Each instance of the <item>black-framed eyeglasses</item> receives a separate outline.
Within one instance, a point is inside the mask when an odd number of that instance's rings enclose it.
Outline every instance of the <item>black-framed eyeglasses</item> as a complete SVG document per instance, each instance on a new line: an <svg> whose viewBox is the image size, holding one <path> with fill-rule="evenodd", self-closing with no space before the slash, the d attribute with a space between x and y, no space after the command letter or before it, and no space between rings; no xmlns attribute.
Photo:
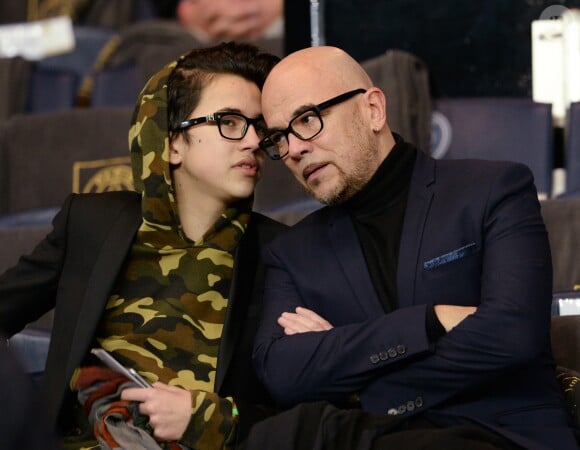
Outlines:
<svg viewBox="0 0 580 450"><path fill-rule="evenodd" d="M181 131L202 123L211 122L217 124L218 130L221 136L230 140L240 140L244 138L248 130L250 125L253 125L257 135L261 140L267 135L267 128L264 120L262 116L253 119L247 117L240 113L232 112L217 112L206 116L189 119L181 122L175 131Z"/></svg>
<svg viewBox="0 0 580 450"><path fill-rule="evenodd" d="M289 153L289 146L288 137L289 133L304 141L312 139L322 131L324 124L321 114L323 110L343 102L359 94L366 93L365 89L360 88L344 93L305 110L292 118L287 128L283 130L275 130L268 133L260 142L260 147L271 159L276 160L284 158Z"/></svg>

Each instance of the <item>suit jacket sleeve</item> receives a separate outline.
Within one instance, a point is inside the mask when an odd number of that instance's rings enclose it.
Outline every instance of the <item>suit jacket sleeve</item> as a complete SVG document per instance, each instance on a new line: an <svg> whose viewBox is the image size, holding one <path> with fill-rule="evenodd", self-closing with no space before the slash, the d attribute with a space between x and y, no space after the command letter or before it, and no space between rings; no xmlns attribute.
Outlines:
<svg viewBox="0 0 580 450"><path fill-rule="evenodd" d="M523 165L514 165L498 174L489 191L482 222L481 288L477 312L467 318L437 341L435 353L398 370L388 372L368 385L363 395L371 398L379 391L387 408L396 407L420 396L426 407L434 406L451 398L489 387L499 391L504 383L494 384L503 377L518 375L522 384L540 367L552 367L549 335L552 280L551 257L547 235L531 173ZM444 298L438 302L445 304Z"/></svg>
<svg viewBox="0 0 580 450"><path fill-rule="evenodd" d="M337 273L336 288L326 285L327 297L307 298L315 289L303 287L310 283L315 285L331 260L308 261L294 256L306 250L293 250L298 244L278 242L269 249L265 258L269 267L266 280L263 320L256 339L254 359L258 374L277 400L286 404L317 399L337 399L356 391L373 405L369 409L383 412L420 397L425 407L433 406L465 391L474 389L503 374L537 360L546 353L551 292L551 263L546 231L541 217L536 193L529 170L519 165L511 165L506 169L502 169L485 188L482 203L474 207L480 215L476 220L480 244L481 272L469 274L481 283L476 312L430 347L425 330L426 304L448 303L445 298L437 298L437 286L455 282L446 275L435 281L418 278L426 295L391 313L359 319L356 308L350 308L351 318L345 318L344 303L353 303ZM298 305L309 307L325 316L336 327L330 331L286 336L275 321L282 311L291 311ZM321 313L315 305L332 305ZM421 260L416 268L419 275L424 269ZM425 240L434 238L425 232ZM299 268L299 262L309 269Z"/></svg>
<svg viewBox="0 0 580 450"><path fill-rule="evenodd" d="M53 221L53 229L36 247L31 254L22 256L16 266L8 270L0 276L0 328L6 335L10 336L20 331L28 323L37 319L55 306L56 294L64 259L66 248L66 224L72 198L70 195Z"/></svg>
<svg viewBox="0 0 580 450"><path fill-rule="evenodd" d="M373 364L371 360L382 359L389 366L428 352L429 344L426 332L426 305L419 305L400 309L388 315L384 314L375 293L345 282L344 275L348 272L355 272L363 278L365 267L342 267L333 256L328 260L328 249L331 245L324 233L307 227L302 230L290 230L290 238L277 240L267 248L264 257L267 270L261 323L256 336L253 357L257 373L276 401L284 405L289 405L304 401L327 399L339 402L360 390L385 370L385 364ZM335 328L327 332L285 336L282 329L277 323L277 319L283 311L294 311L297 306L303 306L317 312L331 321ZM347 256L353 249L341 249ZM397 326L400 322L407 323L407 327ZM365 304L375 305L369 309Z"/></svg>

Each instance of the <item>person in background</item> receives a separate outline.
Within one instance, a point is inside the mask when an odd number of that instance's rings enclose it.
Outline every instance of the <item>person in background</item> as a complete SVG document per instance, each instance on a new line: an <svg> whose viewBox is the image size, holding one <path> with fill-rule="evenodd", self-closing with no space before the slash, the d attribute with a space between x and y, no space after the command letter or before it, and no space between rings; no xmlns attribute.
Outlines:
<svg viewBox="0 0 580 450"><path fill-rule="evenodd" d="M341 410L317 406L319 425L310 424L318 443L330 439L346 448L477 448L578 449L555 376L550 344L551 260L549 245L531 172L527 167L513 162L435 160L410 145L388 127L386 97L354 59L336 47L314 47L295 52L282 60L267 77L261 102L269 133L260 143L263 149L283 162L300 184L316 199L327 205L311 214L267 246L263 255L267 268L262 321L256 337L253 356L258 376L281 406L299 405L300 416L283 413L277 420L288 419L287 427L263 427L272 430L296 429L289 420L306 418L304 403L322 401L353 409ZM337 438L361 425L350 437L373 436L373 446Z"/></svg>
<svg viewBox="0 0 580 450"><path fill-rule="evenodd" d="M55 306L53 331L44 379L49 419L63 437L63 447L200 449L231 448L271 399L256 378L251 365L251 347L261 304L263 270L259 248L285 226L252 211L253 191L264 167L265 155L257 144L266 133L259 100L265 76L279 59L248 44L224 43L214 47L193 50L157 72L144 87L136 103L129 135L134 180L137 192L111 192L99 194L71 194L54 220L52 232L29 254L0 277L0 328L8 337ZM143 388L102 364L90 354L93 347L104 348L123 365L135 371L152 386Z"/></svg>
<svg viewBox="0 0 580 450"><path fill-rule="evenodd" d="M238 39L253 40L260 38L281 38L283 34L283 0L179 0L176 9L176 18L178 22L193 33L195 37L201 41Z"/></svg>

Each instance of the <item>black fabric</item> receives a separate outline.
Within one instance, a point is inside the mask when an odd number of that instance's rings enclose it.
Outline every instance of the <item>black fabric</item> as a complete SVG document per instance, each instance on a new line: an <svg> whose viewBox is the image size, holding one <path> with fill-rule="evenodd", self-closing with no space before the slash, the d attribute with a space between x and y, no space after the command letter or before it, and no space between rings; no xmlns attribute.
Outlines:
<svg viewBox="0 0 580 450"><path fill-rule="evenodd" d="M258 423L251 429L248 439L240 445L239 449L265 449L288 450L300 449L319 450L325 449L340 450L368 450L391 449L420 450L468 450L500 449L507 450L520 448L494 433L474 426L457 426L446 428L437 428L421 417L408 420L399 417L384 415L374 415L358 409L339 409L326 402L305 403Z"/></svg>
<svg viewBox="0 0 580 450"><path fill-rule="evenodd" d="M491 432L473 427L458 426L456 427L442 429L412 430L402 431L377 438L373 444L372 449L387 449L404 448L407 450L439 450L443 449L448 450L483 450L502 449L507 450L521 448L508 442L503 438Z"/></svg>
<svg viewBox="0 0 580 450"><path fill-rule="evenodd" d="M38 450L54 450L58 449L56 436L52 432L49 427L41 397L32 384L16 358L5 346L3 340L0 346L0 395L3 411L0 423L0 449L6 450L13 449Z"/></svg>
<svg viewBox="0 0 580 450"><path fill-rule="evenodd" d="M366 186L343 205L353 219L356 230L374 286L382 302L385 312L390 312L398 308L396 282L397 264L399 253L399 247L411 176L413 169L417 150L412 146L404 142L399 136L395 135L397 142Z"/></svg>
<svg viewBox="0 0 580 450"><path fill-rule="evenodd" d="M289 410L274 416L257 424L251 429L248 439L240 445L240 450L261 449L275 449L279 450L306 449L316 450L325 448L334 450L371 449L374 438L390 430L396 429L403 421L392 416L374 416L357 409L339 409L326 402L314 402L301 404Z"/></svg>
<svg viewBox="0 0 580 450"><path fill-rule="evenodd" d="M426 330L429 342L433 342L440 338L447 332L439 320L435 312L434 307L426 307Z"/></svg>

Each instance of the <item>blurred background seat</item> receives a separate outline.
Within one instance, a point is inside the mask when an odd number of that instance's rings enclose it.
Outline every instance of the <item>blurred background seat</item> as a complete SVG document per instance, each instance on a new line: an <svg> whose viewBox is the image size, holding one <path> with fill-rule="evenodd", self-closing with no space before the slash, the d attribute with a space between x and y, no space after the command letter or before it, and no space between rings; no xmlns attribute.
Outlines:
<svg viewBox="0 0 580 450"><path fill-rule="evenodd" d="M78 103L78 91L83 80L91 72L101 52L107 43L111 41L117 35L117 31L108 28L76 25L73 30L75 44L74 49L70 52L45 58L35 62L32 67L31 80L29 87L29 105L28 112L44 112L75 107Z"/></svg>
<svg viewBox="0 0 580 450"><path fill-rule="evenodd" d="M30 76L27 91L27 102L26 113L41 113L73 108L76 101L76 93L79 83L79 79L75 72L65 69L42 68L33 66Z"/></svg>
<svg viewBox="0 0 580 450"><path fill-rule="evenodd" d="M133 108L90 108L86 109L73 109L26 115L15 115L0 124L0 248L4 249L0 254L0 273L15 264L21 255L29 253L51 229L50 222L67 195L71 192L100 192L107 190L132 188L132 180L127 136ZM51 310L10 339L10 345L26 371L34 381L41 382L50 340L53 314Z"/></svg>
<svg viewBox="0 0 580 450"><path fill-rule="evenodd" d="M26 112L27 104L28 86L32 63L20 57L0 58L0 97L3 99L0 102L0 123L15 114L20 114Z"/></svg>
<svg viewBox="0 0 580 450"><path fill-rule="evenodd" d="M552 253L553 271L553 292L569 291L580 288L580 198L571 198L569 199L550 199L541 202L541 210L548 233Z"/></svg>
<svg viewBox="0 0 580 450"><path fill-rule="evenodd" d="M553 356L556 363L556 375L562 389L568 410L576 426L580 431L580 265L578 256L580 252L580 198L550 199L541 202L542 213L548 233L552 255L553 271L553 285L551 331L551 340Z"/></svg>
<svg viewBox="0 0 580 450"><path fill-rule="evenodd" d="M429 81L429 71L427 65L417 56L405 51L397 49L390 49L380 55L362 62L361 64L373 81L385 94L387 101L387 110L388 122L391 130L402 135L405 140L413 144L423 151L427 152L429 148L431 128L431 121L432 105Z"/></svg>
<svg viewBox="0 0 580 450"><path fill-rule="evenodd" d="M45 58L35 62L38 69L66 70L74 73L80 80L89 72L106 43L110 41L112 37L116 35L117 31L108 28L100 27L84 26L74 25L73 30L75 45L73 51L66 53Z"/></svg>
<svg viewBox="0 0 580 450"><path fill-rule="evenodd" d="M107 42L95 59L92 66L83 79L79 91L79 103L86 105L111 105L111 96L102 87L110 88L116 79L126 87L130 88L131 93L139 92L149 78L167 63L175 59L190 49L202 46L190 33L174 21L153 20L131 24L123 28ZM130 98L129 93L124 93L115 104L133 105L136 97ZM96 94L96 103L92 102Z"/></svg>
<svg viewBox="0 0 580 450"><path fill-rule="evenodd" d="M433 116L430 155L439 159L477 158L496 160L508 160L526 164L532 171L540 198L550 198L552 193L553 145L553 130L550 104L538 103L526 98L443 98L435 100Z"/></svg>
<svg viewBox="0 0 580 450"><path fill-rule="evenodd" d="M132 187L132 182L129 162L128 135L132 108L90 108L86 109L72 109L47 113L14 116L0 125L0 216L60 206L69 192L98 191ZM118 178L123 175L127 176L126 181ZM114 168L113 172L104 172Z"/></svg>
<svg viewBox="0 0 580 450"><path fill-rule="evenodd" d="M551 318L551 343L553 356L556 363L556 376L561 387L567 409L577 430L577 436L580 435L580 315L568 315L566 316L555 316Z"/></svg>
<svg viewBox="0 0 580 450"><path fill-rule="evenodd" d="M565 156L566 182L566 189L563 197L580 197L580 102L574 102L570 104L567 117Z"/></svg>
<svg viewBox="0 0 580 450"><path fill-rule="evenodd" d="M137 21L149 20L158 16L157 5L166 2L154 0L69 0L65 1L45 0L32 0L28 1L6 1L0 2L0 24L7 24L33 21L61 15L67 15L71 17L76 25L117 29Z"/></svg>
<svg viewBox="0 0 580 450"><path fill-rule="evenodd" d="M90 99L90 103L91 107L121 106L130 106L134 105L140 90L140 78L134 65L98 71L92 75L92 93Z"/></svg>

